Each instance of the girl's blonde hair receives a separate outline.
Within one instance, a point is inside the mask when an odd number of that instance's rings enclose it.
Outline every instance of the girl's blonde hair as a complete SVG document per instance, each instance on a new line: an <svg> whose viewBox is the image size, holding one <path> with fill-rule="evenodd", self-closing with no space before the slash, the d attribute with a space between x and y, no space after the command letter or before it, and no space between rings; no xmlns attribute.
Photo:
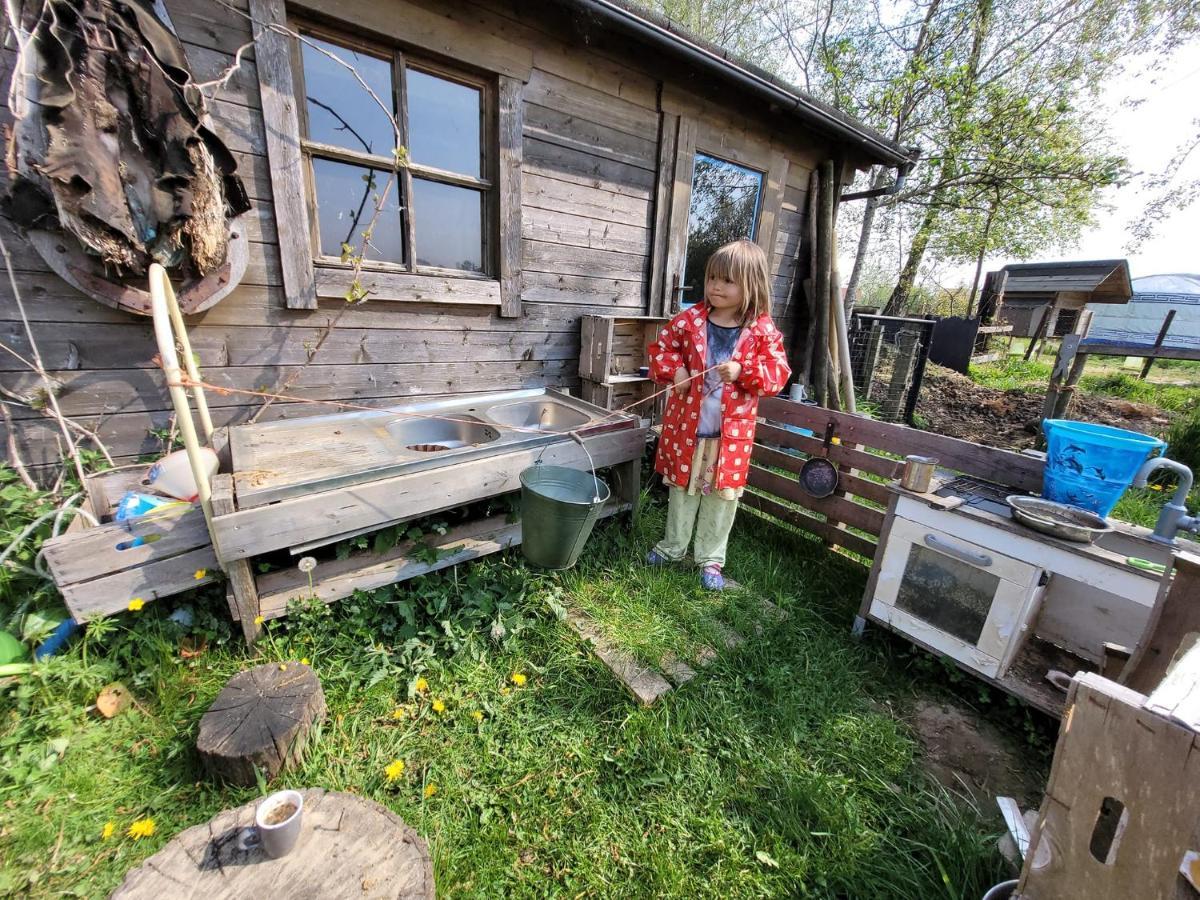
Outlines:
<svg viewBox="0 0 1200 900"><path fill-rule="evenodd" d="M723 245L710 256L706 264L705 279L715 278L732 281L741 287L743 302L738 314L743 325L748 324L769 313L770 305L769 268L766 255L759 245L744 239Z"/></svg>

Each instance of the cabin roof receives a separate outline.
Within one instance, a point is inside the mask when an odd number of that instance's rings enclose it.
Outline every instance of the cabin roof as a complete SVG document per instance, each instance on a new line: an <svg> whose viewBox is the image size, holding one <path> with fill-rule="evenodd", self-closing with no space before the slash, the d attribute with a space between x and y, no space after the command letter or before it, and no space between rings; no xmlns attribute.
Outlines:
<svg viewBox="0 0 1200 900"><path fill-rule="evenodd" d="M1005 290L1005 298L1020 299L1016 295L1024 294L1051 295L1062 292L1087 293L1091 295L1089 303L1127 303L1132 296L1133 292L1128 264L1125 259L1103 260L1065 261L1011 264L1004 267L1008 274Z"/></svg>
<svg viewBox="0 0 1200 900"><path fill-rule="evenodd" d="M667 17L641 7L630 0L556 0L582 16L587 16L688 67L684 72L700 71L749 92L780 108L804 124L841 142L852 144L873 161L890 166L912 167L918 156L918 149L905 147L759 67L692 33Z"/></svg>

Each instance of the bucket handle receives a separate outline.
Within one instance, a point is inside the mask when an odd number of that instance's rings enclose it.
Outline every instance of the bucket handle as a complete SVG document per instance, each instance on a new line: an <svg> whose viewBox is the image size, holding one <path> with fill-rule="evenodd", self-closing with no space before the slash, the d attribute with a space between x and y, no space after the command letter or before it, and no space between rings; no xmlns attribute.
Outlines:
<svg viewBox="0 0 1200 900"><path fill-rule="evenodd" d="M587 446L582 437L577 431L570 431L566 435L582 448L588 460L593 480L593 504L599 503L601 499L598 488L599 484L594 461ZM544 445L534 462L535 466L542 464L542 457L546 451L553 443Z"/></svg>

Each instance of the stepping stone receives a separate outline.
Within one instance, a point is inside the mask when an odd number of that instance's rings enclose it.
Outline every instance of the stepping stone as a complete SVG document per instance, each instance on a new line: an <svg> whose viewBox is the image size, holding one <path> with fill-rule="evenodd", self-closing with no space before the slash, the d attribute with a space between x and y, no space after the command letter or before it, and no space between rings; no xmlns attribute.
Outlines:
<svg viewBox="0 0 1200 900"><path fill-rule="evenodd" d="M257 769L270 781L284 768L301 761L307 736L313 724L325 718L326 707L319 679L310 667L294 661L256 666L232 677L201 719L196 748L207 771L215 778L240 786L255 786Z"/></svg>
<svg viewBox="0 0 1200 900"><path fill-rule="evenodd" d="M567 620L573 629L591 648L594 654L642 705L649 706L672 689L672 685L657 672L641 665L633 656L609 643L592 621L578 610L569 610Z"/></svg>
<svg viewBox="0 0 1200 900"><path fill-rule="evenodd" d="M723 644L726 649L733 650L745 644L746 640L741 634L722 622L718 621L714 621L712 625L719 635Z"/></svg>
<svg viewBox="0 0 1200 900"><path fill-rule="evenodd" d="M667 653L661 660L660 665L665 675L676 687L680 687L697 676L697 672L680 659L673 653Z"/></svg>
<svg viewBox="0 0 1200 900"><path fill-rule="evenodd" d="M705 645L700 648L695 659L696 664L704 669L717 660L718 654L716 650L709 646Z"/></svg>

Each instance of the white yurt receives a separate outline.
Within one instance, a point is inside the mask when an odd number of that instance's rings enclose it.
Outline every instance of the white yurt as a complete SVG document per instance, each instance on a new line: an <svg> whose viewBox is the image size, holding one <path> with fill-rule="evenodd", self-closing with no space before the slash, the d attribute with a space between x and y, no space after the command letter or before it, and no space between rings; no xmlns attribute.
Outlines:
<svg viewBox="0 0 1200 900"><path fill-rule="evenodd" d="M1133 348L1153 348L1169 310L1176 312L1161 346L1165 348L1200 351L1200 274L1162 274L1132 279L1133 296L1126 305L1097 304L1087 306L1094 314L1086 340L1088 345L1108 345Z"/></svg>

